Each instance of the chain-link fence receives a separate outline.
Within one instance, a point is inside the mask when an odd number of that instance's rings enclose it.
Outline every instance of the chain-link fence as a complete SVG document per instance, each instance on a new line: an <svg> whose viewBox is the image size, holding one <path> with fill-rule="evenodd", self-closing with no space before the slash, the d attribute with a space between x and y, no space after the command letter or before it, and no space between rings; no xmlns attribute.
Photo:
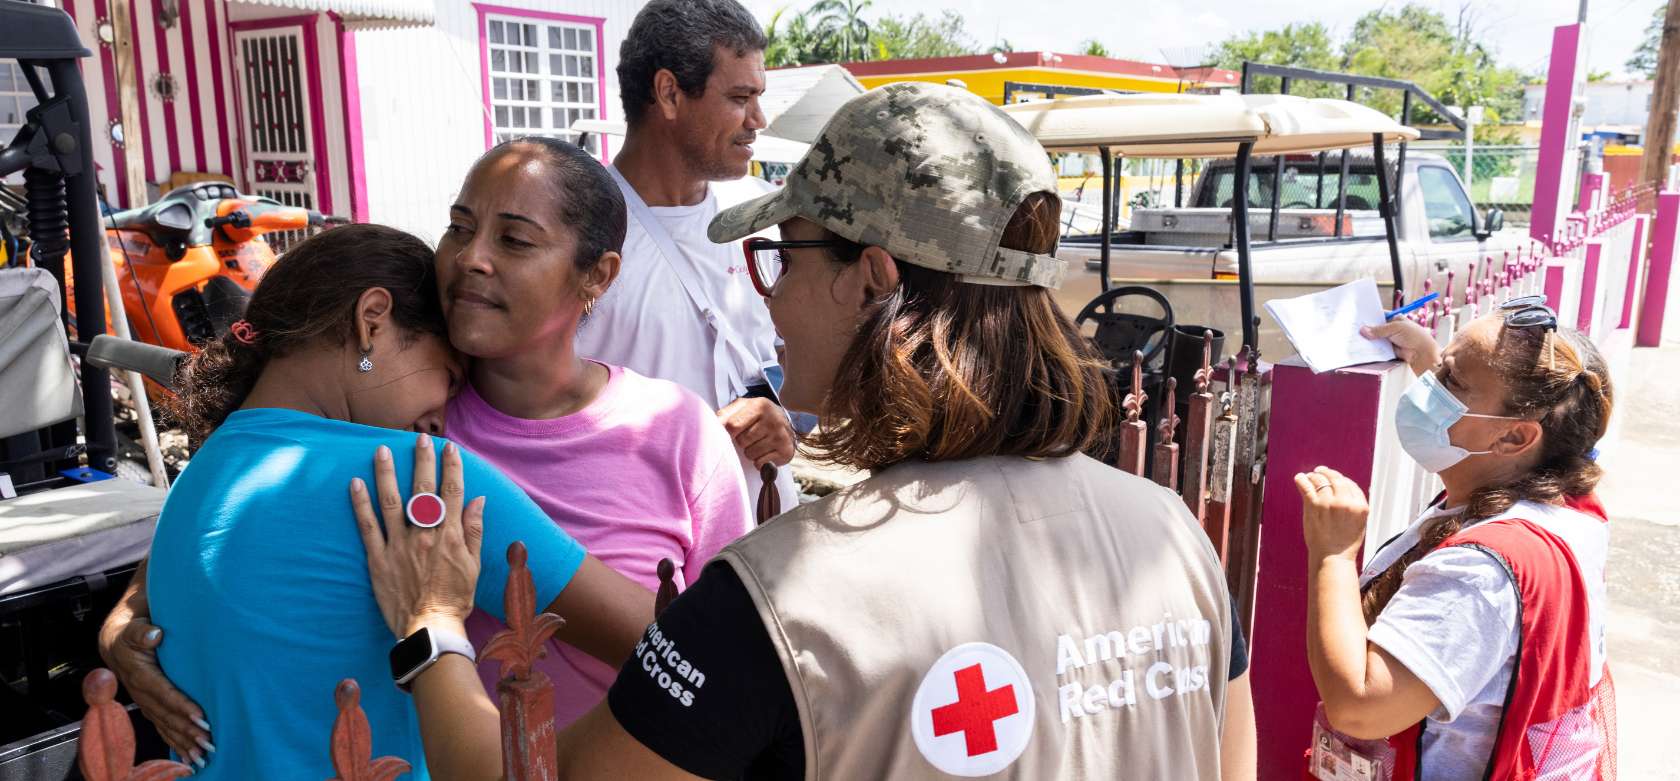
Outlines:
<svg viewBox="0 0 1680 781"><path fill-rule="evenodd" d="M1471 199L1477 208L1495 207L1505 211L1507 221L1525 221L1532 208L1539 150L1537 146L1495 145L1473 147L1470 151L1470 171L1466 177L1466 150L1462 145L1432 146L1413 144L1408 149L1443 157L1467 184Z"/></svg>

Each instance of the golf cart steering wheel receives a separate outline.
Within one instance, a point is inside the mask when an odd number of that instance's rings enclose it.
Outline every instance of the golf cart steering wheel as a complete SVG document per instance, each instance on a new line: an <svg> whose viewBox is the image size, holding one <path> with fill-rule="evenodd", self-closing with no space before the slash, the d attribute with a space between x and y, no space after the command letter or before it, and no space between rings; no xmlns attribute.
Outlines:
<svg viewBox="0 0 1680 781"><path fill-rule="evenodd" d="M1149 287L1135 285L1118 287L1105 291L1086 305L1074 320L1081 329L1087 321L1097 324L1093 340L1104 357L1117 367L1129 366L1135 352L1143 351L1142 366L1149 367L1165 350L1174 322L1173 308L1163 294ZM1132 297L1147 298L1157 304L1163 314L1152 316L1119 311L1118 300Z"/></svg>

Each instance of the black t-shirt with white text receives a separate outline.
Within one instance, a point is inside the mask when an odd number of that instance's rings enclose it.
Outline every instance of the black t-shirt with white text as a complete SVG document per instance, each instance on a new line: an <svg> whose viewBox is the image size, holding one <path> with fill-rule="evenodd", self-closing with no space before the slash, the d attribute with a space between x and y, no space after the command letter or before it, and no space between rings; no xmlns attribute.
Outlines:
<svg viewBox="0 0 1680 781"><path fill-rule="evenodd" d="M651 624L609 691L607 701L620 726L651 751L689 773L712 779L795 779L803 777L805 756L797 708L782 664L748 592L729 565L715 562ZM1248 671L1247 645L1233 610L1230 679Z"/></svg>

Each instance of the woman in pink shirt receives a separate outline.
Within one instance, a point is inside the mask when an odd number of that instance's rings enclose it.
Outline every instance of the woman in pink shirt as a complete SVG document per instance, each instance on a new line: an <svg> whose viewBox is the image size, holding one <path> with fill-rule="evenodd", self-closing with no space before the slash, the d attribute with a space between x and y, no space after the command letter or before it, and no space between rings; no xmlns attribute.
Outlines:
<svg viewBox="0 0 1680 781"><path fill-rule="evenodd" d="M679 590L694 580L713 554L751 528L745 484L732 438L704 402L677 384L580 358L572 341L591 304L609 287L618 272L627 219L622 195L602 165L575 146L554 139L530 138L503 143L485 154L468 173L434 257L451 344L470 360L469 382L446 410L448 437L497 467L532 498L550 518L606 565L656 593L658 561L672 559ZM180 724L207 746L213 738L199 708L162 674L155 655L162 635L137 612L105 629L124 641L108 643L126 685L152 718ZM617 669L553 640L538 666L554 681L557 724L569 724L603 699ZM468 620L469 639L479 649L502 624L482 610ZM486 687L494 697L494 665L482 669Z"/></svg>
<svg viewBox="0 0 1680 781"><path fill-rule="evenodd" d="M692 582L715 552L750 529L749 502L732 439L702 400L674 383L584 359L574 351L574 334L618 273L627 217L621 194L602 165L575 146L545 137L506 142L486 153L470 171L451 210L450 223L435 252L438 279L452 344L471 359L470 382L448 408L448 435L499 468L595 557L652 590L658 589L657 562L672 559L678 588ZM539 666L554 680L558 723L570 723L602 699L617 670L553 642ZM468 622L470 638L479 647L502 625L481 611ZM496 672L488 665L480 671L493 693Z"/></svg>

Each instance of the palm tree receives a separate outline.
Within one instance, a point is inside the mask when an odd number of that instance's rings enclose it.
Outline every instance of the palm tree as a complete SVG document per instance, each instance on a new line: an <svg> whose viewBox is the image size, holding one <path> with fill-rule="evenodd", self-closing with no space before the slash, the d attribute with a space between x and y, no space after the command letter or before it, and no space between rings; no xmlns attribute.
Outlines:
<svg viewBox="0 0 1680 781"><path fill-rule="evenodd" d="M872 5L871 0L820 0L811 7L809 12L820 17L817 29L820 34L838 36L840 49L839 53L841 61L855 61L867 58L870 26L862 14Z"/></svg>
<svg viewBox="0 0 1680 781"><path fill-rule="evenodd" d="M787 19L787 24L782 26L783 15L788 9L784 7L774 12L766 28L768 43L765 54L766 66L771 67L798 66L811 63L821 58L815 50L816 41L811 26L808 12L797 12Z"/></svg>

